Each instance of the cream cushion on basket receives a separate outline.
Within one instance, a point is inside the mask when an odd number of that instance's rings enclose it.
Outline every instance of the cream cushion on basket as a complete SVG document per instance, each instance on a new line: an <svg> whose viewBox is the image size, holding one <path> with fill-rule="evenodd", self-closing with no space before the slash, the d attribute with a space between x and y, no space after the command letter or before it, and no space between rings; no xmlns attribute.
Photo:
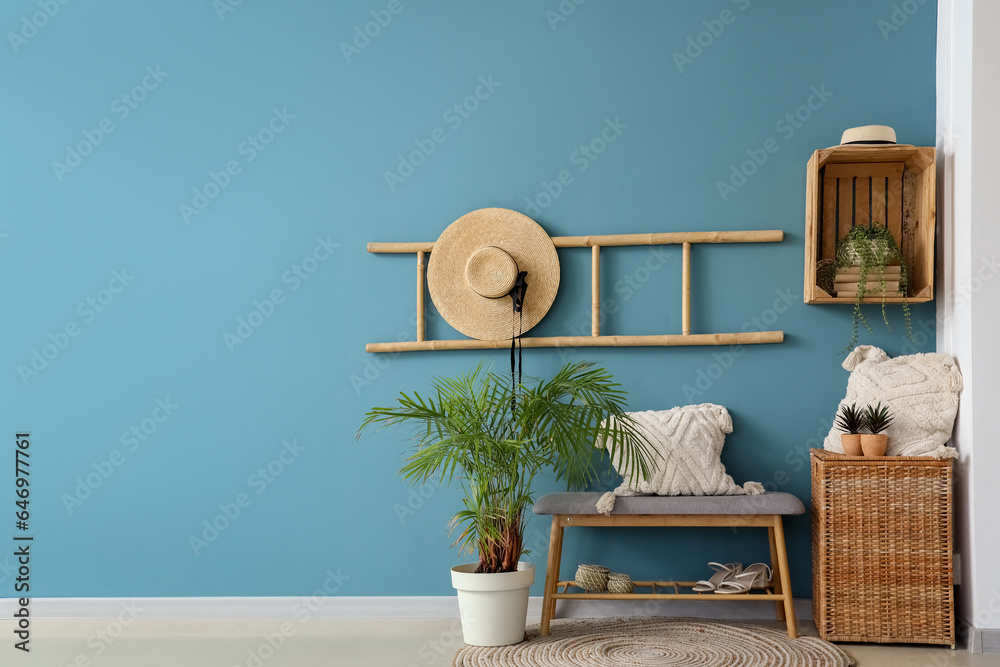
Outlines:
<svg viewBox="0 0 1000 667"><path fill-rule="evenodd" d="M747 482L741 489L726 472L720 458L725 436L733 430L731 418L725 407L709 403L699 405L676 407L670 410L637 412L628 413L637 423L660 457L655 461L648 480L639 480L634 487L629 482L634 476L630 465L620 465L620 461L612 461L617 471L625 480L615 491L605 494L597 503L598 510L610 515L616 497L649 494L672 496L683 495L716 495L763 494L763 485L756 482ZM597 447L605 447L604 442L598 442Z"/></svg>
<svg viewBox="0 0 1000 667"><path fill-rule="evenodd" d="M857 403L858 407L880 403L888 406L895 420L885 433L888 437L887 456L934 456L938 458L957 458L956 450L944 446L951 436L963 385L962 375L951 355L936 353L905 355L891 359L882 349L868 345L862 345L853 350L841 365L851 372L845 397L838 407ZM843 453L840 437L842 431L833 426L824 443L824 449Z"/></svg>

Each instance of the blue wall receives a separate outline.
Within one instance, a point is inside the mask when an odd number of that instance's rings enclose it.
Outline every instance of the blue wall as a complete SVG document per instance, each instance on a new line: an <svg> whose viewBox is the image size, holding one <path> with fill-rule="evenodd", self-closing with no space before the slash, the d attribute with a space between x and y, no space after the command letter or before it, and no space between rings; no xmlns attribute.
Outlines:
<svg viewBox="0 0 1000 667"><path fill-rule="evenodd" d="M0 402L8 456L17 431L31 432L31 534L36 536L32 594L43 596L307 595L337 573L345 595L450 595L448 566L467 560L450 547L446 524L460 502L454 489L427 487L413 493L396 476L407 447L400 433L383 431L353 438L367 408L390 403L399 391L425 388L430 375L461 373L483 357L504 364L504 354L473 352L367 356L364 343L413 337L413 256L367 255L367 241L433 240L453 219L481 206L509 207L532 215L552 235L700 230L783 229L784 243L694 248L695 331L734 331L758 326L786 331L784 344L746 347L735 357L728 348L529 350L526 372L545 376L567 360L594 359L619 377L639 410L710 401L730 407L735 426L723 459L738 482L755 479L809 499L807 448L823 432L847 381L839 363L850 332L850 308L801 304L805 163L814 149L837 143L844 127L891 123L903 143L934 145L935 8L930 1L908 16L888 0L839 2L504 2L266 2L50 3L10 0L0 10L3 138L0 256L5 320ZM625 542L585 532L567 538L565 563L601 562L638 577L703 577L707 560L758 560L766 555L766 540L752 531L634 531ZM604 325L609 333L679 332L679 249L632 248L603 253L604 292L617 308ZM571 334L589 323L589 252L564 250L560 294L536 334ZM808 520L789 521L795 593L810 594ZM717 185L770 139L779 147L745 182L723 197ZM932 304L912 308L920 350L933 350L934 309ZM904 352L901 314L891 312L892 331L861 340ZM527 537L536 563L544 563L547 521L535 520ZM411 171L399 162L437 131L441 143ZM611 122L615 139L591 159L580 152ZM563 169L573 178L554 198L543 194ZM431 335L451 338L450 327L432 318ZM11 586L8 556L0 575Z"/></svg>

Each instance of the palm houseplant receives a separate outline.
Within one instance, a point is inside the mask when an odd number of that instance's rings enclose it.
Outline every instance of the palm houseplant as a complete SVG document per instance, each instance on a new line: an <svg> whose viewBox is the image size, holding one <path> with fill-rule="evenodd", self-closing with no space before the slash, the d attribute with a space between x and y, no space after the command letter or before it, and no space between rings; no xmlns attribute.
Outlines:
<svg viewBox="0 0 1000 667"><path fill-rule="evenodd" d="M893 234L886 226L874 223L870 226L858 225L853 227L836 243L835 256L832 260L822 260L817 267L817 276L820 287L832 294L841 295L836 287L841 277L840 272L849 267L857 267L857 279L852 318L852 337L844 351L851 351L858 343L860 324L871 335L875 334L861 307L867 295L881 297L882 316L887 329L891 330L886 313L887 267L899 265L899 288L904 319L905 334L912 340L911 316L907 300L908 278L906 263ZM869 282L877 282L877 288L869 288ZM851 279L853 288L853 273Z"/></svg>
<svg viewBox="0 0 1000 667"><path fill-rule="evenodd" d="M524 635L529 587L534 579L534 567L520 558L528 553L523 540L534 498L532 484L542 471L552 470L571 487L579 487L597 479L604 454L597 455L594 442L606 439L613 444L610 459L630 463L637 476L647 476L654 454L641 431L625 411L626 393L607 371L586 362L565 364L551 379L514 382L509 375L496 374L481 364L470 372L451 378L434 378L430 396L402 393L392 407L377 407L368 412L359 431L374 426L412 426L417 445L400 471L403 477L415 485L440 476L442 482L457 482L462 490L464 507L453 516L452 527L462 527L457 541L462 552L478 555L478 562L452 568L452 580L457 590L466 644L492 646L521 642Z"/></svg>

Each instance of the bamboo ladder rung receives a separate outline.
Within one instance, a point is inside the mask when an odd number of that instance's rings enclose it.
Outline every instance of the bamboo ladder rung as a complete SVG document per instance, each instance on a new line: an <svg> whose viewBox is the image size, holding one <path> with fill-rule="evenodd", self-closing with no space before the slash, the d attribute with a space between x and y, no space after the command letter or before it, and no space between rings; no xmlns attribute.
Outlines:
<svg viewBox="0 0 1000 667"><path fill-rule="evenodd" d="M783 331L742 332L700 334L620 335L536 337L524 337L519 339L520 346L526 348L541 348L560 347L567 348L590 347L650 347L654 346L671 347L678 346L733 345L783 343ZM450 350L482 350L487 349L510 350L510 340L455 339L447 340L404 341L366 344L366 352L374 353Z"/></svg>
<svg viewBox="0 0 1000 667"><path fill-rule="evenodd" d="M666 245L687 243L735 243L758 242L781 242L783 238L783 230L747 230L739 231L685 232L576 236L564 237L550 237L556 248L607 246ZM433 251L434 241L428 242L371 242L367 244L367 252L372 253L406 254L421 251L429 252Z"/></svg>

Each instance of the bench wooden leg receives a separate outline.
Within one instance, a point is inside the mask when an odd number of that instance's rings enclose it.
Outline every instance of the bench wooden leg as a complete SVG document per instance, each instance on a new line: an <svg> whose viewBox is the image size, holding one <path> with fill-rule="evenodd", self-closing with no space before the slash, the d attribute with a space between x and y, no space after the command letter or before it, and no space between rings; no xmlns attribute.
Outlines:
<svg viewBox="0 0 1000 667"><path fill-rule="evenodd" d="M777 550L775 542L775 533L773 523L768 529L770 556L770 563L773 573L778 573L778 567ZM776 617L778 621L785 621L785 617L784 600L775 601L776 609ZM782 591L780 576L772 582L775 593L780 594Z"/></svg>
<svg viewBox="0 0 1000 667"><path fill-rule="evenodd" d="M794 639L798 637L790 579L785 539L783 530L782 517L774 514L774 525L773 529L774 543L777 559L777 574L784 600L785 619L789 637Z"/></svg>
<svg viewBox="0 0 1000 667"><path fill-rule="evenodd" d="M541 619L540 632L541 636L549 636L550 621L554 618L556 601L552 596L556 593L559 579L563 533L564 529L559 515L553 515L551 530Z"/></svg>

